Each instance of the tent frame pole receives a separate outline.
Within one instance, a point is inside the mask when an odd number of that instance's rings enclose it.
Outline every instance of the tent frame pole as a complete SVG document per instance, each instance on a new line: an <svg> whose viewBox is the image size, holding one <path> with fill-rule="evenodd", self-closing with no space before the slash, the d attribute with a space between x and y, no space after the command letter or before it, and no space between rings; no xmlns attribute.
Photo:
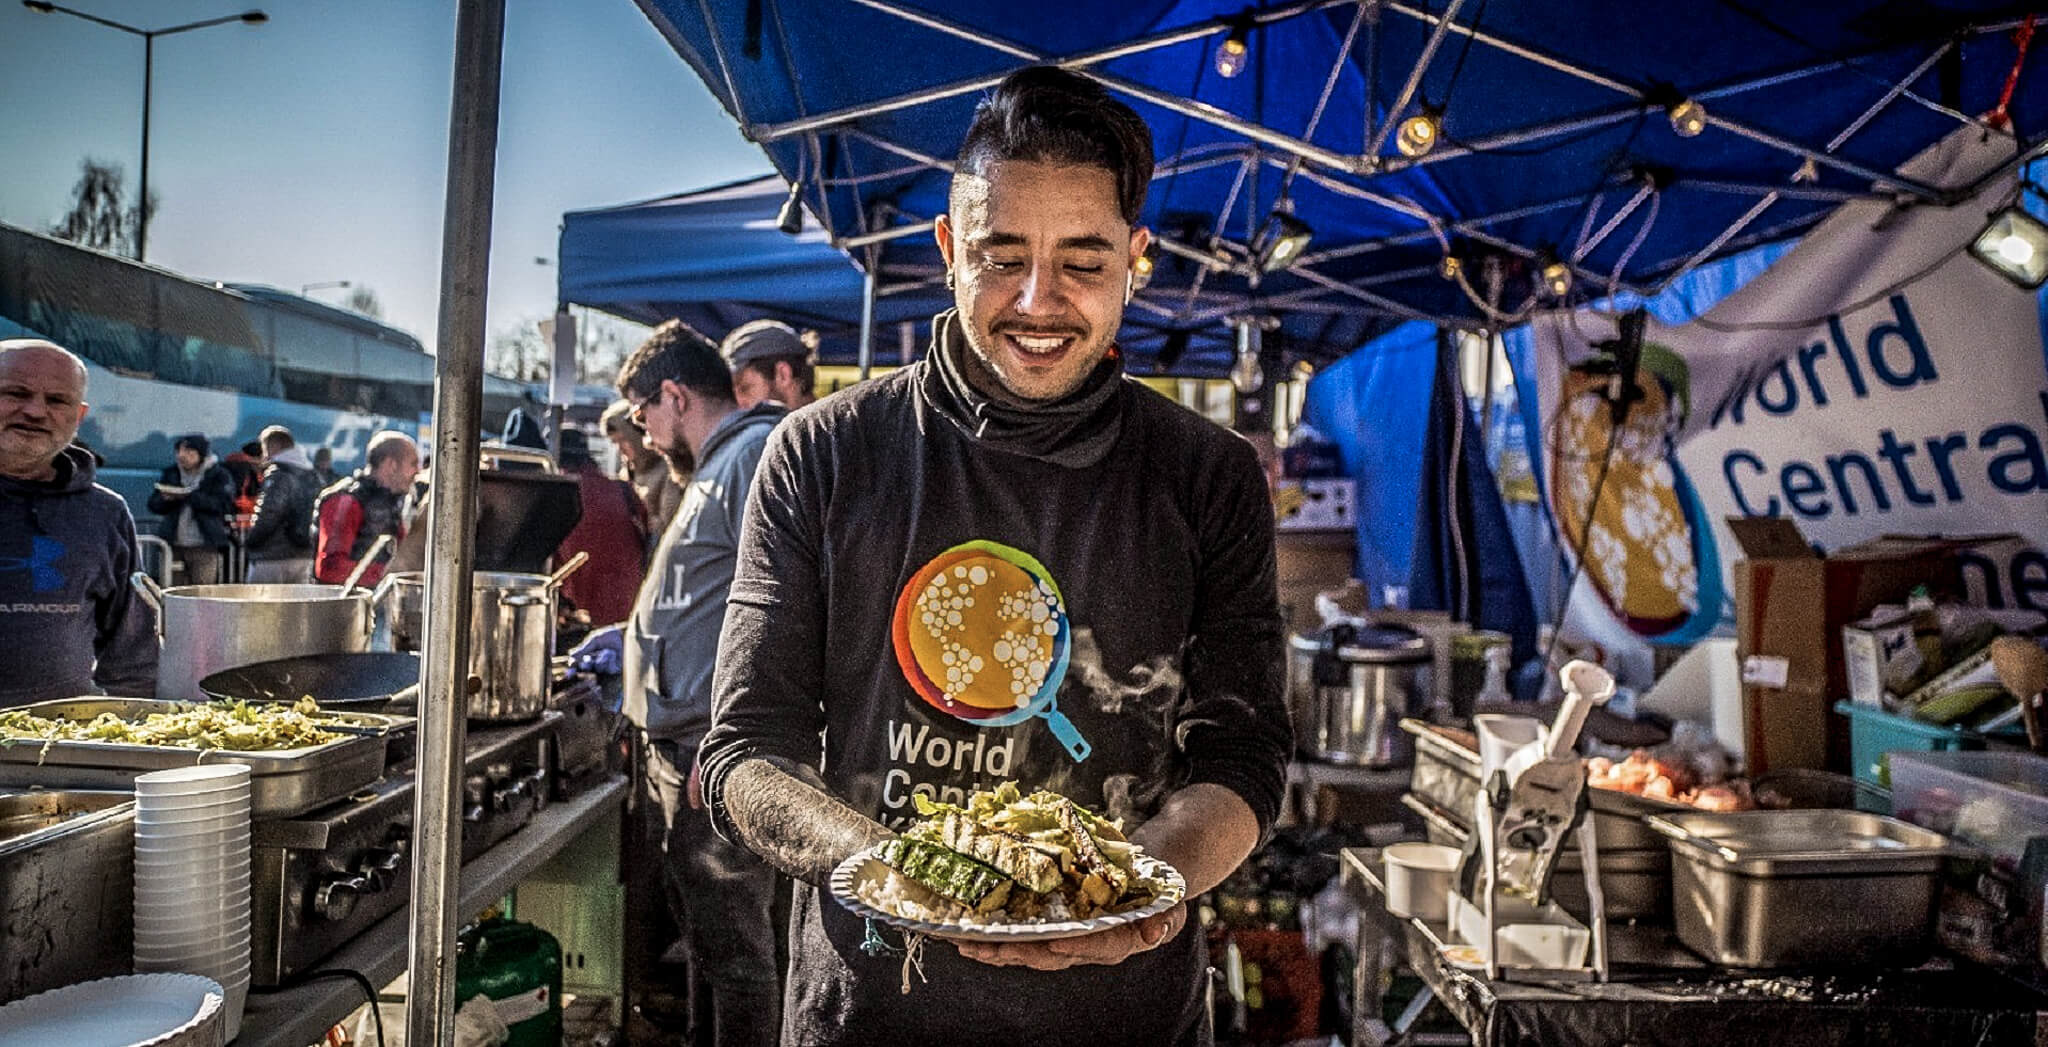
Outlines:
<svg viewBox="0 0 2048 1047"><path fill-rule="evenodd" d="M865 382L870 378L873 362L873 342L875 318L875 307L878 289L879 249L871 247L866 251L867 260L863 280L862 308L860 326L860 340L858 354L859 380Z"/></svg>
<svg viewBox="0 0 2048 1047"><path fill-rule="evenodd" d="M1363 159L1368 163L1374 163L1390 134L1399 121L1399 117L1416 94L1429 65L1451 27L1455 16L1464 0L1449 0L1443 13L1438 19L1404 85L1389 107L1387 118L1379 127L1363 152ZM1400 4L1393 4L1393 8L1407 13Z"/></svg>
<svg viewBox="0 0 2048 1047"><path fill-rule="evenodd" d="M465 726L471 640L469 629L478 479L486 307L504 34L504 0L461 0L458 11L444 217L433 436L433 475L427 523L426 603L411 875L414 887L409 936L407 1042L418 1047L443 1047L453 1042L456 1001L456 936L459 919Z"/></svg>
<svg viewBox="0 0 2048 1047"><path fill-rule="evenodd" d="M748 139L764 145L791 135L813 131L881 114L981 91L997 85L1011 70L968 78L779 124L744 129ZM1075 70L1225 32L1235 26L1237 16L1221 16L1103 48L1053 60L1056 65ZM852 0L864 6L1036 62L1048 60L1016 46L998 43L929 15L875 0ZM1249 13L1256 24L1271 24L1327 8L1356 4L1362 0L1304 0Z"/></svg>

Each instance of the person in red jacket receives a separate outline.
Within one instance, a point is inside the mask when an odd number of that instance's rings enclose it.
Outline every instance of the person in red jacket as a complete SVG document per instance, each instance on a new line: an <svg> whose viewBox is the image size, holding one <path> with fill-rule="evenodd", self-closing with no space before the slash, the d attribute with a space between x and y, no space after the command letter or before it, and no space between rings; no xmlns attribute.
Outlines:
<svg viewBox="0 0 2048 1047"><path fill-rule="evenodd" d="M380 534L390 534L395 542L405 535L404 500L421 466L415 441L403 433L387 429L372 437L366 450L366 466L321 493L315 512L317 530L314 573L316 582L342 584ZM387 548L364 574L360 584L373 585L381 579L393 549Z"/></svg>
<svg viewBox="0 0 2048 1047"><path fill-rule="evenodd" d="M623 621L630 615L644 572L644 554L648 532L648 512L629 483L609 477L590 455L587 435L580 430L565 427L561 434L560 465L563 473L578 478L582 514L574 529L563 540L555 556L558 564L580 552L590 553L590 561L564 582L561 592L573 606L588 613L591 622L600 625Z"/></svg>

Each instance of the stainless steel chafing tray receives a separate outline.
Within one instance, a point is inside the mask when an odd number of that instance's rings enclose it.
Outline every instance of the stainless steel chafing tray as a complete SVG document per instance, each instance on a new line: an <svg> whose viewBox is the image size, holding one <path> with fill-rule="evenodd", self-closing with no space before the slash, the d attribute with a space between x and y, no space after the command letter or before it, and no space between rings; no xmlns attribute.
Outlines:
<svg viewBox="0 0 2048 1047"><path fill-rule="evenodd" d="M383 772L389 735L413 728L410 719L370 713L322 713L344 737L317 746L265 751L210 750L99 741L39 741L26 739L0 742L0 785L84 789L132 789L132 779L143 773L202 763L241 763L251 767L252 817L257 819L294 816L346 796L377 780ZM136 699L91 697L35 703L18 709L44 718L89 720L107 712L134 721L150 714L192 708L192 703Z"/></svg>
<svg viewBox="0 0 2048 1047"><path fill-rule="evenodd" d="M1944 836L1897 820L1864 812L1836 810L1797 810L1657 815L1647 820L1651 829L1669 838L1673 861L1673 910L1679 938L1687 947L1718 964L1742 967L1899 963L1918 959L1930 946L1941 863L1952 847Z"/></svg>

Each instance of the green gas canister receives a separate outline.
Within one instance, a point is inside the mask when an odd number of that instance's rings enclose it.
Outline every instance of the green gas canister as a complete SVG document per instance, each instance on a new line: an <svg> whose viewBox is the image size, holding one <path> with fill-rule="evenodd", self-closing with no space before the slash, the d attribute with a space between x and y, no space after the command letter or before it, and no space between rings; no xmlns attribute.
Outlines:
<svg viewBox="0 0 2048 1047"><path fill-rule="evenodd" d="M458 938L456 989L458 1006L481 994L492 1000L511 1034L506 1047L558 1047L562 1039L562 956L559 942L544 930L529 924L494 916L463 931Z"/></svg>

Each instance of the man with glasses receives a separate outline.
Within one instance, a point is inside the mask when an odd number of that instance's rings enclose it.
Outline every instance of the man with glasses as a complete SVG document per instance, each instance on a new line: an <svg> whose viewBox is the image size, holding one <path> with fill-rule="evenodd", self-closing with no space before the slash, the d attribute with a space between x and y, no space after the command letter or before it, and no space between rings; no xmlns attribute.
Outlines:
<svg viewBox="0 0 2048 1047"><path fill-rule="evenodd" d="M689 951L691 979L709 990L691 994L711 1011L694 1013L695 1042L723 1045L776 1044L781 998L775 871L745 848L718 838L701 806L696 769L697 749L709 724L711 680L746 497L770 431L787 413L771 402L743 410L735 401L732 377L714 342L673 319L659 327L625 362L617 388L650 447L686 470L693 460L694 472L675 516L662 536L628 622L595 635L576 652L578 666L603 666L611 649L621 666L624 715L641 730L644 753L642 783L664 856L664 887Z"/></svg>

